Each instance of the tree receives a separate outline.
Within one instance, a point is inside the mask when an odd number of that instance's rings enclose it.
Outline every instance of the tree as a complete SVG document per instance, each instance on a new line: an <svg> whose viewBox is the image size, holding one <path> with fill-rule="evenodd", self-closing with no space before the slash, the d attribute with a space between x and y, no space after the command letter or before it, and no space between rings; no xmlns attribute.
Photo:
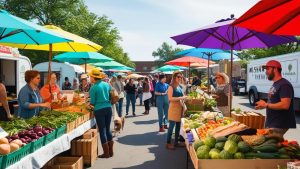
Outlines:
<svg viewBox="0 0 300 169"><path fill-rule="evenodd" d="M3 3L4 8L13 14L21 17L25 19L36 21L42 25L49 24L53 24L60 27L65 30L73 33L88 39L100 45L104 48L100 52L105 55L113 58L117 61L133 68L134 64L130 60L128 56L124 51L118 42L121 40L118 29L114 27L114 23L106 16L97 16L96 14L89 12L87 7L82 0L1 0L0 7ZM31 60L33 64L43 62L48 60L48 52L40 51L20 50L21 54L28 56Z"/></svg>
<svg viewBox="0 0 300 169"><path fill-rule="evenodd" d="M268 48L258 48L250 49L242 51L239 55L239 57L241 60L242 67L244 67L245 68L249 60L264 58L273 56L280 55L293 52L300 51L299 44L297 43L289 43L287 44L279 45L274 47Z"/></svg>
<svg viewBox="0 0 300 169"><path fill-rule="evenodd" d="M157 58L159 59L155 60L158 64L160 66L161 66L166 62L174 59L177 58L175 54L178 52L182 51L184 49L178 48L174 48L170 45L165 42L163 42L163 44L155 51L153 51L152 56L154 56L154 58L155 58L159 57Z"/></svg>

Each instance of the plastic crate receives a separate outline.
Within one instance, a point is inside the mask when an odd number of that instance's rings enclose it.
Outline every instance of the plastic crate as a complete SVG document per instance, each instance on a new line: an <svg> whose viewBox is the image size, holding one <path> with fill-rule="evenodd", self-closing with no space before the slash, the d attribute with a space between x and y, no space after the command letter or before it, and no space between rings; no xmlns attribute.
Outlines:
<svg viewBox="0 0 300 169"><path fill-rule="evenodd" d="M30 143L33 144L31 146L30 153L32 153L40 148L44 145L45 136L44 136L40 138L34 142Z"/></svg>
<svg viewBox="0 0 300 169"><path fill-rule="evenodd" d="M64 135L66 131L66 127L68 126L64 125L63 126L57 129L56 130L56 138L57 138L63 135L63 133Z"/></svg>
<svg viewBox="0 0 300 169"><path fill-rule="evenodd" d="M53 131L45 136L43 137L45 137L44 141L44 145L45 145L53 141L54 139L55 141L56 135L56 131L58 130L53 130Z"/></svg>
<svg viewBox="0 0 300 169"><path fill-rule="evenodd" d="M2 168L2 162L4 158L3 156L0 156L0 168Z"/></svg>
<svg viewBox="0 0 300 169"><path fill-rule="evenodd" d="M3 156L2 167L3 168L5 168L21 160L21 159L29 154L30 154L31 144L33 143L28 143L30 144L27 144L18 150L7 155Z"/></svg>

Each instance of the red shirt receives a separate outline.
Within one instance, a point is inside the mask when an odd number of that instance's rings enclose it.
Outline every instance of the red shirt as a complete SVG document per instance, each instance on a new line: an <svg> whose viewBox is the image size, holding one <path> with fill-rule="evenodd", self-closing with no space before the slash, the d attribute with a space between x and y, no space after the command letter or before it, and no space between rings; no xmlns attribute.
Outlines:
<svg viewBox="0 0 300 169"><path fill-rule="evenodd" d="M57 93L57 95L58 99L60 94L61 94L59 86L57 84L53 85L51 85L51 92L50 94L50 90L49 87L50 85L48 84L44 85L40 90L40 94L44 101L45 102L50 102L50 103L52 102L52 98L51 94L52 93L53 95L53 93Z"/></svg>

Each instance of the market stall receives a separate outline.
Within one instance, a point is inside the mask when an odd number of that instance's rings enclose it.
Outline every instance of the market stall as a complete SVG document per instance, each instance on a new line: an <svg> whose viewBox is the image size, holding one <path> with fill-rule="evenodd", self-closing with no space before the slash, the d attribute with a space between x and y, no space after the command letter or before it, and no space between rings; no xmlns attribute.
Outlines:
<svg viewBox="0 0 300 169"><path fill-rule="evenodd" d="M284 139L282 134L276 130L268 129L264 129L264 125L265 117L259 113L243 111L239 109L234 109L232 112L232 117L223 117L223 113L213 108L216 104L204 93L198 93L198 90L189 94L189 100L187 106L188 110L182 120L181 135L185 138L186 148L193 164L196 169L205 169L212 168L216 169L220 168L225 169L237 169L242 167L248 169L254 169L259 168L268 169L272 169L289 165L298 165L292 161L300 158L300 147L296 141L288 141Z"/></svg>
<svg viewBox="0 0 300 169"><path fill-rule="evenodd" d="M15 118L10 121L2 121L0 124L4 131L8 133L8 136L0 139L0 168L41 168L50 160L57 155L71 148L71 142L73 139L83 135L88 130L95 126L96 122L85 102L85 95L74 92L68 94L73 96L71 97L67 97L63 100L57 100L52 103L52 110L42 110L39 115L28 119Z"/></svg>

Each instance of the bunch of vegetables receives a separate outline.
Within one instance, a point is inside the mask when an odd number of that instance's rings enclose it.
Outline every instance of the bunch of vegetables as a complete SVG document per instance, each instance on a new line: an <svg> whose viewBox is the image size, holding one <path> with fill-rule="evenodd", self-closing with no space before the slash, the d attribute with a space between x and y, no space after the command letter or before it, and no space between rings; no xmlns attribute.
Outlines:
<svg viewBox="0 0 300 169"><path fill-rule="evenodd" d="M255 137L250 136L244 137L246 136L241 136L233 134L226 137L221 137L215 138L211 136L206 137L204 140L199 140L194 142L193 146L199 159L257 159L255 158L264 159L288 159L295 158L300 159L300 149L298 143L294 141L292 142L280 142L275 139L268 139L263 136L254 135Z"/></svg>
<svg viewBox="0 0 300 169"><path fill-rule="evenodd" d="M23 119L19 118L14 118L10 121L4 121L6 122L2 121L1 120L0 125L9 135L13 135L16 134L21 131L26 129L27 128L31 126Z"/></svg>
<svg viewBox="0 0 300 169"><path fill-rule="evenodd" d="M221 126L225 126L230 124L234 121L232 119L228 118L223 118L225 119L211 120L205 121L207 122L196 130L199 138L203 140L204 139L205 139L209 132Z"/></svg>
<svg viewBox="0 0 300 169"><path fill-rule="evenodd" d="M206 98L204 104L206 109L211 109L217 106L217 103L215 99L211 98Z"/></svg>

